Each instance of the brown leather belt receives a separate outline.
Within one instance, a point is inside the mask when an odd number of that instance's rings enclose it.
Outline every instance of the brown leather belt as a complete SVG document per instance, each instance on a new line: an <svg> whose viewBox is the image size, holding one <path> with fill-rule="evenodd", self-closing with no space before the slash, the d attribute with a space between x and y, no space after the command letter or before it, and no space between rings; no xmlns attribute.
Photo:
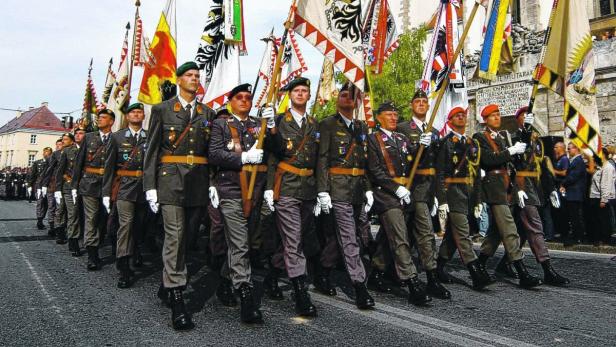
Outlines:
<svg viewBox="0 0 616 347"><path fill-rule="evenodd" d="M208 160L206 157L190 155L163 155L161 158L161 163L171 164L186 164L190 165L201 164L201 165L208 164Z"/></svg>
<svg viewBox="0 0 616 347"><path fill-rule="evenodd" d="M463 184L472 185L473 183L473 181L471 177L451 177L449 178L445 178L445 184Z"/></svg>
<svg viewBox="0 0 616 347"><path fill-rule="evenodd" d="M116 175L120 177L134 177L138 178L143 176L143 171L141 170L123 170L121 169L116 171Z"/></svg>
<svg viewBox="0 0 616 347"><path fill-rule="evenodd" d="M358 176L362 176L366 173L364 169L356 168L349 168L333 167L329 169L329 173L332 175L341 175L354 176L354 177Z"/></svg>
<svg viewBox="0 0 616 347"><path fill-rule="evenodd" d="M533 171L517 171L516 174L517 177L527 177L536 178L540 178L539 172Z"/></svg>
<svg viewBox="0 0 616 347"><path fill-rule="evenodd" d="M509 174L507 170L499 169L495 170L492 170L487 172L488 175L504 175L508 176L508 174Z"/></svg>
<svg viewBox="0 0 616 347"><path fill-rule="evenodd" d="M242 167L242 171L251 171L253 170L255 166L257 167L257 172L267 172L268 169L267 165L244 165Z"/></svg>
<svg viewBox="0 0 616 347"><path fill-rule="evenodd" d="M436 169L434 168L429 168L427 169L419 169L416 171L416 175L427 176L434 176L436 173Z"/></svg>
<svg viewBox="0 0 616 347"><path fill-rule="evenodd" d="M409 180L407 177L395 177L394 176L393 181L401 185L406 185Z"/></svg>
<svg viewBox="0 0 616 347"><path fill-rule="evenodd" d="M87 173L101 176L104 175L104 168L92 167L87 166L86 168L85 166L85 172Z"/></svg>
<svg viewBox="0 0 616 347"><path fill-rule="evenodd" d="M305 168L298 168L285 162L281 162L278 164L278 168L282 170L299 176L304 177L312 176L314 172L314 170Z"/></svg>

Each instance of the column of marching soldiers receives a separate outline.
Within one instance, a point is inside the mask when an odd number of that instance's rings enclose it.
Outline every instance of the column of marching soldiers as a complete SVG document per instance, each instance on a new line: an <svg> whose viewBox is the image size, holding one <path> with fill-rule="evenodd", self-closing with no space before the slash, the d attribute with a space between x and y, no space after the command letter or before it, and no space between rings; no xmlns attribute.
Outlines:
<svg viewBox="0 0 616 347"><path fill-rule="evenodd" d="M107 225L118 230L112 243L119 272L118 288L129 288L135 279L132 267L141 265L140 251L147 219L160 213L165 236L162 245L163 272L158 295L172 311L171 322L174 329L183 330L194 327L182 297L187 284L186 252L196 241L195 235L203 220L209 220L208 256L211 268L221 276L215 295L224 306L236 306L239 297L241 322L260 323L264 320L253 290L252 272L255 244L261 245L261 257L266 260L267 273L262 285L269 300L284 300L278 281L285 274L291 282L296 313L309 318L318 315L308 292L308 265L315 290L329 296L337 295L329 273L341 259L355 291L355 303L359 309L372 309L376 304L367 289L390 293L393 282L385 279L388 268L399 285L408 289L409 303L422 306L434 298L451 299L451 293L443 284L454 282L444 267L457 250L470 275L473 290L482 291L496 280L485 268L502 241L507 254L499 264L526 289L543 284L564 285L570 282L552 269L537 208L544 202L540 177L543 167L541 142L534 136L526 143L507 144L507 131L500 131L501 119L498 105L488 105L481 112L486 128L471 136L467 135L467 108L453 107L447 119L452 132L443 137L426 129L429 100L420 89L410 99L411 119L399 122L398 108L390 102L382 103L376 111L377 128L369 129L365 122L355 119L355 87L345 83L337 97L337 113L319 122L306 111L310 95L310 80L298 77L289 84L290 108L278 116L271 107L261 108L260 119L249 116L253 98L250 84L239 85L229 93L227 105L217 113L195 100L200 78L196 63L189 62L176 69L178 92L153 107L147 133L142 127L144 116L142 103L129 105L126 115L128 127L111 134L114 112L105 109L98 113L98 132L87 133L79 127L56 142L56 152L46 151L44 160L34 163L31 185L36 188L38 225L43 229L44 205L49 206L49 232L76 257L81 255L81 240L87 252L87 269L93 271L102 267L98 249ZM468 220L482 217L484 203L489 206L493 228L484 239L478 255L473 249ZM544 271L543 281L526 270L521 248L526 239ZM436 215L449 226L440 247L436 245L432 219ZM412 187L408 188L409 173L420 146L425 147ZM533 123L533 115L521 109L516 116L521 133ZM369 214L379 217L380 229L375 238L371 232ZM428 282L418 279L418 261L425 270ZM266 125L263 143L257 144L262 123ZM516 162L517 176L511 177L511 164ZM250 196L251 175L257 176Z"/></svg>

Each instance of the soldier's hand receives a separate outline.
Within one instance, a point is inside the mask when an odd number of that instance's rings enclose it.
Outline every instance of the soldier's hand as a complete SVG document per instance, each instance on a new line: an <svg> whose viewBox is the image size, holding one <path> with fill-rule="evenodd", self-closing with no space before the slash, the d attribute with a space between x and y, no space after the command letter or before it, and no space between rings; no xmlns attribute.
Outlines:
<svg viewBox="0 0 616 347"><path fill-rule="evenodd" d="M72 189L71 192L73 203L76 204L77 198L77 189Z"/></svg>
<svg viewBox="0 0 616 347"><path fill-rule="evenodd" d="M431 212L431 217L435 217L436 216L439 204L437 199L435 196L434 201L434 203Z"/></svg>
<svg viewBox="0 0 616 347"><path fill-rule="evenodd" d="M270 106L267 106L263 108L261 112L261 116L263 119L267 119L267 128L270 129L275 127L276 126L275 121L275 112L274 108Z"/></svg>
<svg viewBox="0 0 616 347"><path fill-rule="evenodd" d="M273 190L267 190L265 191L264 192L264 199L269 209L273 212L275 211L274 202L274 194Z"/></svg>
<svg viewBox="0 0 616 347"><path fill-rule="evenodd" d="M525 203L525 199L528 199L528 197L526 193L523 191L521 190L517 192L518 198L518 204L521 209L522 209L526 206Z"/></svg>
<svg viewBox="0 0 616 347"><path fill-rule="evenodd" d="M219 197L217 191L215 187L211 186L210 188L209 186L209 196L212 207L216 209L219 207Z"/></svg>
<svg viewBox="0 0 616 347"><path fill-rule="evenodd" d="M158 213L159 205L157 202L157 190L153 189L146 191L146 199L148 202L149 206L151 210L154 214Z"/></svg>
<svg viewBox="0 0 616 347"><path fill-rule="evenodd" d="M317 201L320 206L320 208L324 213L329 214L330 210L332 207L331 198L328 192L321 192L319 193L318 194Z"/></svg>
<svg viewBox="0 0 616 347"><path fill-rule="evenodd" d="M42 187L41 190L42 195L47 195L47 187Z"/></svg>
<svg viewBox="0 0 616 347"><path fill-rule="evenodd" d="M105 195L102 199L103 206L104 206L108 214L111 212L111 204L110 197L106 196Z"/></svg>
<svg viewBox="0 0 616 347"><path fill-rule="evenodd" d="M525 116L524 120L524 124L532 125L534 122L535 118L533 113L527 113Z"/></svg>
<svg viewBox="0 0 616 347"><path fill-rule="evenodd" d="M404 187L403 186L399 186L396 191L395 193L396 195L400 200L401 205L408 204L411 202L410 191Z"/></svg>
<svg viewBox="0 0 616 347"><path fill-rule="evenodd" d="M448 216L449 211L450 212L448 204L443 204L438 207L439 220L446 220Z"/></svg>
<svg viewBox="0 0 616 347"><path fill-rule="evenodd" d="M430 133L423 133L425 134L421 134L419 142L422 145L426 147L428 147L431 145L432 139L432 134Z"/></svg>
<svg viewBox="0 0 616 347"><path fill-rule="evenodd" d="M242 152L241 156L242 164L259 164L262 162L263 156L263 150L257 148L258 143L258 139L253 146L247 151L246 152Z"/></svg>
<svg viewBox="0 0 616 347"><path fill-rule="evenodd" d="M36 198L37 200L41 198L42 194L42 190L41 189L37 189L36 192Z"/></svg>
<svg viewBox="0 0 616 347"><path fill-rule="evenodd" d="M526 143L521 142L517 142L512 146L506 149L509 151L510 155L523 154L525 151L527 146Z"/></svg>
<svg viewBox="0 0 616 347"><path fill-rule="evenodd" d="M32 187L27 187L27 193L29 197L32 193Z"/></svg>
<svg viewBox="0 0 616 347"><path fill-rule="evenodd" d="M481 218L483 210L483 204L478 204L474 209L474 217L477 219L481 220Z"/></svg>
<svg viewBox="0 0 616 347"><path fill-rule="evenodd" d="M373 205L374 201L373 192L371 191L366 191L365 196L366 197L365 212L368 213L371 209Z"/></svg>
<svg viewBox="0 0 616 347"><path fill-rule="evenodd" d="M62 197L62 193L60 191L56 191L55 193L54 191L54 197L56 201L56 202L58 205L61 204Z"/></svg>
<svg viewBox="0 0 616 347"><path fill-rule="evenodd" d="M560 208L561 205L560 200L558 194L556 190L553 190L550 195L550 199L551 203L554 208Z"/></svg>

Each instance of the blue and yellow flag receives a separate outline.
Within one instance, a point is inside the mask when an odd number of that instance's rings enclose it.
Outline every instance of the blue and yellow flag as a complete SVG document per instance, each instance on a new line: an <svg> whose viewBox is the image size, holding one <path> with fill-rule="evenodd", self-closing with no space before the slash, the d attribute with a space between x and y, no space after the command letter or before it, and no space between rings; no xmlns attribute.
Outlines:
<svg viewBox="0 0 616 347"><path fill-rule="evenodd" d="M478 76L485 79L494 80L499 73L513 72L513 52L511 34L512 25L511 14L511 0L488 0L487 5L486 19L483 30L484 41L480 57L478 71Z"/></svg>

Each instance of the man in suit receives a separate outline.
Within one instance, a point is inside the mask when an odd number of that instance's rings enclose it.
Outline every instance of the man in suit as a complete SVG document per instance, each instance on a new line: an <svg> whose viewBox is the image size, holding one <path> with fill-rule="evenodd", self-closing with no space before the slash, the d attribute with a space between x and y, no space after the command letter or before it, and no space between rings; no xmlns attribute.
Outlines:
<svg viewBox="0 0 616 347"><path fill-rule="evenodd" d="M563 242L565 246L570 246L576 243L581 243L586 234L586 230L584 214L584 202L586 194L587 174L586 165L582 157L581 150L571 141L567 146L570 163L566 171L566 175L562 183L560 190L565 198L567 214L572 233L563 236Z"/></svg>

